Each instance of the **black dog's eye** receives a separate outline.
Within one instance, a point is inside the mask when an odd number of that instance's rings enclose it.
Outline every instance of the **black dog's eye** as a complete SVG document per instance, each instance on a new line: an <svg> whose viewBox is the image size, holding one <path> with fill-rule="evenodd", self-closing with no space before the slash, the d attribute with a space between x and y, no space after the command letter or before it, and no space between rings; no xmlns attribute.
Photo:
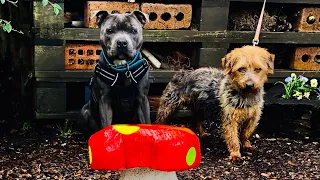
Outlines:
<svg viewBox="0 0 320 180"><path fill-rule="evenodd" d="M136 35L137 31L136 29L132 29L131 31L134 35L135 33Z"/></svg>
<svg viewBox="0 0 320 180"><path fill-rule="evenodd" d="M110 34L111 33L113 33L113 30L111 29L107 29L106 32Z"/></svg>
<svg viewBox="0 0 320 180"><path fill-rule="evenodd" d="M255 70L258 74L262 69L261 68L256 68Z"/></svg>
<svg viewBox="0 0 320 180"><path fill-rule="evenodd" d="M242 67L238 69L238 73L239 72L243 73L246 72L246 68Z"/></svg>

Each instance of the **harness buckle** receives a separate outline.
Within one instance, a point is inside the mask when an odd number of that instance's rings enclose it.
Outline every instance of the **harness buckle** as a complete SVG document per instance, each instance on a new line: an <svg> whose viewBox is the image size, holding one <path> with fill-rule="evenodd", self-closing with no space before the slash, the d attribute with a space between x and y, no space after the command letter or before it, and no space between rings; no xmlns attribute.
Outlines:
<svg viewBox="0 0 320 180"><path fill-rule="evenodd" d="M148 68L150 64L149 63L144 57L143 67L144 65L146 69Z"/></svg>

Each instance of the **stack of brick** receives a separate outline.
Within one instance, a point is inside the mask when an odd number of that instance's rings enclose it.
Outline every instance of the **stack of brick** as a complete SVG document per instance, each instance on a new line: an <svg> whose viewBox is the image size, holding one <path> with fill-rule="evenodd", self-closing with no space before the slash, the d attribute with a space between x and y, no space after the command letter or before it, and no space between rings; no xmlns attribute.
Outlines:
<svg viewBox="0 0 320 180"><path fill-rule="evenodd" d="M300 70L311 70L316 71L320 70L320 47L299 47L295 49L294 55L290 62L290 67L291 69ZM320 32L320 8L302 8L299 13L298 20L296 25L296 29L300 32Z"/></svg>
<svg viewBox="0 0 320 180"><path fill-rule="evenodd" d="M96 23L95 25L96 18L92 16L96 10L106 10L111 13L113 12L117 12L121 13L130 12L134 10L140 10L145 13L149 15L150 22L143 27L146 29L176 29L189 28L191 24L192 14L192 6L189 4L171 4L149 3L142 3L140 9L139 4L140 3L119 2L90 1L87 1L85 8L85 27L93 28L97 28Z"/></svg>

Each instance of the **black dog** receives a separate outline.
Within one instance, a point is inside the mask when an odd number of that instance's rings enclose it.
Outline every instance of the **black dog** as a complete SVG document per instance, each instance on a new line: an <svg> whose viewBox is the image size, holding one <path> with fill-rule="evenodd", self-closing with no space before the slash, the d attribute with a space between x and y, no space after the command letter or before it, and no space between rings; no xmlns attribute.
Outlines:
<svg viewBox="0 0 320 180"><path fill-rule="evenodd" d="M111 124L150 124L150 109L148 99L149 83L148 72L149 64L141 55L140 50L143 43L143 26L148 20L148 16L140 11L135 11L130 13L118 14L111 14L106 11L100 11L96 13L96 22L100 29L100 43L102 47L102 51L100 59L95 68L93 76L90 83L92 95L90 101L82 107L81 114L80 125L89 135Z"/></svg>

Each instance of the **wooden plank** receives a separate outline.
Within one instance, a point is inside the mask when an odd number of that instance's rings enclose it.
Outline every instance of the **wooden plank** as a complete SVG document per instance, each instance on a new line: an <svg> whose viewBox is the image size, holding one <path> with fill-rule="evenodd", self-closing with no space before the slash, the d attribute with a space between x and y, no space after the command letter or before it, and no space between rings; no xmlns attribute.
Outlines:
<svg viewBox="0 0 320 180"><path fill-rule="evenodd" d="M220 31L212 32L214 31L208 32L204 32L184 30L144 30L144 42L201 42L206 41L211 42L215 41L215 38L222 38L226 36L226 32ZM86 41L94 41L98 42L100 38L100 30L93 28L66 28L62 30L51 30L52 32L46 32L42 31L38 28L33 28L34 33L37 38L41 38L43 37L51 39L77 40Z"/></svg>
<svg viewBox="0 0 320 180"><path fill-rule="evenodd" d="M320 4L320 1L318 0L267 0L267 3L284 3L299 4ZM252 2L250 3L255 2L259 2L263 3L263 0L231 0L231 2Z"/></svg>
<svg viewBox="0 0 320 180"><path fill-rule="evenodd" d="M43 6L41 1L34 1L33 4L34 11L33 12L34 22L34 26L36 27L54 29L60 29L64 28L64 11L60 11L58 15L55 15L53 9L54 8L50 5L48 5L44 7ZM64 3L60 3L56 3L59 4L64 10Z"/></svg>
<svg viewBox="0 0 320 180"><path fill-rule="evenodd" d="M68 79L72 80L83 79L88 79L92 77L93 72L91 71L35 71L35 77L41 79L41 78L45 78L50 79L50 78L55 79ZM311 77L315 77L319 78L320 76L320 72L318 71L301 71L286 69L276 69L274 74L273 75L269 75L270 78L275 78L279 77L281 78L285 77L290 76L292 72L296 73L297 75L304 74L304 76ZM158 70L156 71L150 71L150 74L151 78L162 78L171 79L172 77L177 71Z"/></svg>
<svg viewBox="0 0 320 180"><path fill-rule="evenodd" d="M76 119L78 117L79 113L79 111L72 111L57 113L40 113L36 111L35 113L36 115L36 119L57 119L55 120L62 119ZM174 117L188 117L192 116L192 112L189 110L180 110L175 113ZM156 111L152 111L150 112L151 116L155 117L156 113Z"/></svg>
<svg viewBox="0 0 320 180"><path fill-rule="evenodd" d="M228 23L229 7L230 1L228 0L218 0L214 1L210 0L202 0L201 13L200 27L199 31L213 31L226 30L227 28Z"/></svg>
<svg viewBox="0 0 320 180"><path fill-rule="evenodd" d="M200 48L199 51L199 66L201 67L208 66L217 67L221 67L221 58L226 54L227 50L228 49L222 48Z"/></svg>
<svg viewBox="0 0 320 180"><path fill-rule="evenodd" d="M144 30L144 42L193 42L226 43L251 43L254 36L254 31L200 31L178 30ZM260 43L273 43L296 44L320 44L320 33L296 32L262 32L260 35ZM62 30L56 30L54 34L46 34L47 39L57 39L86 41L90 41L99 42L99 29L79 28L66 28ZM37 33L36 37L41 35Z"/></svg>
<svg viewBox="0 0 320 180"><path fill-rule="evenodd" d="M268 43L299 44L319 44L320 42L320 33L310 33L290 32L262 32L260 35L260 44L264 43ZM254 32L250 31L228 31L226 37L223 39L221 39L221 42L238 43L252 43L252 40L254 36Z"/></svg>
<svg viewBox="0 0 320 180"><path fill-rule="evenodd" d="M36 71L40 70L45 71L45 70L50 71L63 71L65 70L64 59L64 46L40 46L36 45L34 50L35 52L34 63L34 67Z"/></svg>
<svg viewBox="0 0 320 180"><path fill-rule="evenodd" d="M36 94L35 103L36 110L37 112L46 113L56 113L65 112L66 110L66 84L64 83L51 83L43 82L39 83L39 81L36 85L35 94Z"/></svg>

